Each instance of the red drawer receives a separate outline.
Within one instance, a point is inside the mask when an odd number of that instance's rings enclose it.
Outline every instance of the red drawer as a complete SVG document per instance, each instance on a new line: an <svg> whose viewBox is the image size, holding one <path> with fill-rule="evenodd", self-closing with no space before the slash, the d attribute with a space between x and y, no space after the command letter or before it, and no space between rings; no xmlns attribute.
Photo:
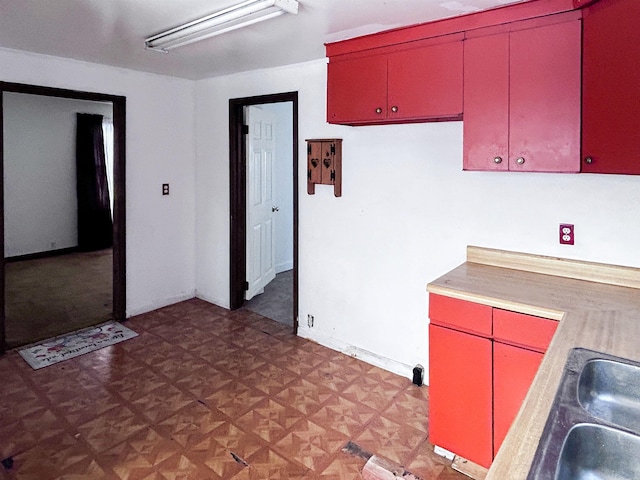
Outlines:
<svg viewBox="0 0 640 480"><path fill-rule="evenodd" d="M429 299L429 316L431 323L438 325L447 327L488 337L492 336L492 307L444 296L434 294L430 294Z"/></svg>
<svg viewBox="0 0 640 480"><path fill-rule="evenodd" d="M495 341L501 342L530 349L544 353L546 350L557 328L558 322L556 321L514 312L497 309L493 310L493 335Z"/></svg>

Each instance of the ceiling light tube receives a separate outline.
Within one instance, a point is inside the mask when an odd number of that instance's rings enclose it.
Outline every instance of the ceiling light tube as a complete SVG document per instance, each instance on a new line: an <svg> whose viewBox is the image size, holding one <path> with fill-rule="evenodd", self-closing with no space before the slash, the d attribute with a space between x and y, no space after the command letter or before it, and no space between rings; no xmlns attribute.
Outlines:
<svg viewBox="0 0 640 480"><path fill-rule="evenodd" d="M145 48L166 53L172 49L183 46L243 27L251 25L286 13L297 14L298 8L298 0L247 0L241 3L171 29L145 39Z"/></svg>

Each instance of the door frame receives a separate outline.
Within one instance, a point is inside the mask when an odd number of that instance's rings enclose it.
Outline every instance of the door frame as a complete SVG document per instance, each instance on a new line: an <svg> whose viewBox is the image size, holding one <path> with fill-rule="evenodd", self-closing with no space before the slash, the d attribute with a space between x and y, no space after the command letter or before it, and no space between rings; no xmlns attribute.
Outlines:
<svg viewBox="0 0 640 480"><path fill-rule="evenodd" d="M126 193L125 185L126 147L126 97L101 93L71 90L35 85L6 82L0 81L0 243L4 253L4 156L3 133L4 118L2 101L4 92L9 92L71 99L104 102L111 102L113 110L114 138L114 200L113 223L113 274L112 278L113 300L113 313L115 321L124 321L126 317ZM6 349L5 306L5 262L3 253L0 271L0 354L4 353Z"/></svg>
<svg viewBox="0 0 640 480"><path fill-rule="evenodd" d="M293 130L292 148L293 168L293 325L293 333L297 335L298 325L298 146L298 92L281 93L231 99L229 99L229 142L230 204L230 306L232 310L240 308L244 303L244 297L246 278L246 137L247 131L244 122L244 107L263 104L288 102L292 102Z"/></svg>

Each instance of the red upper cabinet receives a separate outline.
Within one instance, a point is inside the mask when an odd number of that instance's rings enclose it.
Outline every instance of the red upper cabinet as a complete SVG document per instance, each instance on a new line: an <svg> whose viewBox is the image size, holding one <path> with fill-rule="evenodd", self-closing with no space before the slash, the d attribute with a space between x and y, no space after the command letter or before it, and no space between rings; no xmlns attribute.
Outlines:
<svg viewBox="0 0 640 480"><path fill-rule="evenodd" d="M640 29L637 22L640 17L640 0L608 0L599 2L585 9L583 19L583 52L582 171L594 173L640 174L640 97L638 90L640 83Z"/></svg>
<svg viewBox="0 0 640 480"><path fill-rule="evenodd" d="M439 39L423 42L417 48L393 47L379 49L369 56L347 55L331 58L328 67L327 104L327 122L354 125L380 123L392 123L452 119L460 119L462 115L462 48L461 35L454 35L453 38Z"/></svg>
<svg viewBox="0 0 640 480"><path fill-rule="evenodd" d="M465 40L464 111L464 169L469 170L497 170L559 172L580 172L580 125L581 33L580 12L573 12L509 25L509 31L485 37L473 37Z"/></svg>
<svg viewBox="0 0 640 480"><path fill-rule="evenodd" d="M510 169L514 169L511 162L516 161L515 169L525 171L564 172L580 172L580 127L581 101L580 94L581 72L581 21L573 21L512 32L510 39Z"/></svg>
<svg viewBox="0 0 640 480"><path fill-rule="evenodd" d="M464 91L463 164L465 170L508 170L509 142L509 33L500 34L468 39L464 43Z"/></svg>
<svg viewBox="0 0 640 480"><path fill-rule="evenodd" d="M461 41L456 41L397 52L388 56L388 118L417 119L439 119L456 118L462 116L463 104L462 88L463 84L463 46Z"/></svg>
<svg viewBox="0 0 640 480"><path fill-rule="evenodd" d="M378 55L335 62L330 62L328 66L328 84L327 99L328 123L373 122L386 116L387 92L387 57Z"/></svg>

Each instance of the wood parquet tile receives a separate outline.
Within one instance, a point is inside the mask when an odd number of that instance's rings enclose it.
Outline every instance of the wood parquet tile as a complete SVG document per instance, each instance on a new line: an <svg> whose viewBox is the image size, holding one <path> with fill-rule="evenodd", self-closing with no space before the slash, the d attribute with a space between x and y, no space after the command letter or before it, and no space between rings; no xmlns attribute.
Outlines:
<svg viewBox="0 0 640 480"><path fill-rule="evenodd" d="M428 387L418 388L403 378L291 334L289 327L244 310L230 312L200 300L191 300L132 318L126 324L140 335L133 339L34 372L13 350L0 358L0 459L13 459L12 468L0 468L0 480L46 480L69 479L112 480L215 480L315 479L342 480L360 479L365 460L340 451L349 439L367 450L401 464L425 480L461 480L466 478L450 468L450 462L433 454L433 447L428 441Z"/></svg>
<svg viewBox="0 0 640 480"><path fill-rule="evenodd" d="M310 420L320 425L337 430L352 440L362 433L369 423L377 414L373 409L363 404L355 403L350 400L339 395L332 395L318 411L310 416Z"/></svg>

